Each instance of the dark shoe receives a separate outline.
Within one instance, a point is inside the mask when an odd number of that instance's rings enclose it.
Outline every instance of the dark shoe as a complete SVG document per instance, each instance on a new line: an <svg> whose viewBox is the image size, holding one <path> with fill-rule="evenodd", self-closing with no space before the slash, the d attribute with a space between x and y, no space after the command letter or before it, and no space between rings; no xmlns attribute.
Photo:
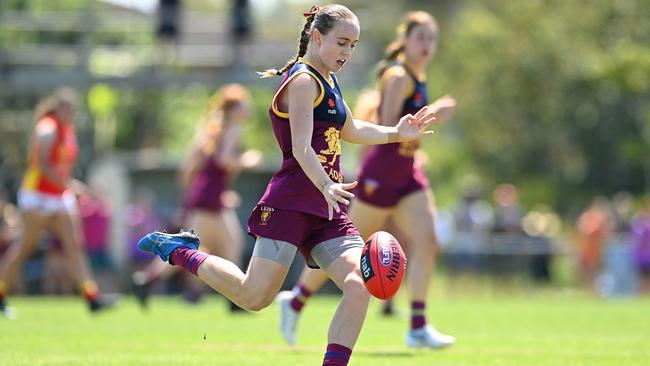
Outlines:
<svg viewBox="0 0 650 366"><path fill-rule="evenodd" d="M146 310L148 307L148 301L150 296L151 288L151 283L147 281L145 272L140 271L136 271L131 277L132 290L138 302L142 309Z"/></svg>
<svg viewBox="0 0 650 366"><path fill-rule="evenodd" d="M100 294L96 299L88 302L90 311L93 313L97 313L97 312L112 308L112 307L116 306L120 299L119 294Z"/></svg>

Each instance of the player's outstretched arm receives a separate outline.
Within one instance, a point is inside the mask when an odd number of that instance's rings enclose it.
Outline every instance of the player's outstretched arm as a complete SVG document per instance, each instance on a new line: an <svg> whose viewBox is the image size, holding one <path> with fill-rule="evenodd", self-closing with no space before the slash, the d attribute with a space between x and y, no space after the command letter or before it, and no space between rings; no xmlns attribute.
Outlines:
<svg viewBox="0 0 650 366"><path fill-rule="evenodd" d="M423 107L414 115L409 114L402 117L395 127L378 125L368 122L354 119L349 108L346 106L348 116L344 127L341 132L341 137L345 140L352 143L369 145L411 141L416 139L423 135L429 135L434 132L425 129L436 120L435 113L427 106Z"/></svg>
<svg viewBox="0 0 650 366"><path fill-rule="evenodd" d="M449 95L445 95L439 98L428 106L436 113L436 119L435 124L441 124L447 122L452 117L455 112L456 104L456 99Z"/></svg>

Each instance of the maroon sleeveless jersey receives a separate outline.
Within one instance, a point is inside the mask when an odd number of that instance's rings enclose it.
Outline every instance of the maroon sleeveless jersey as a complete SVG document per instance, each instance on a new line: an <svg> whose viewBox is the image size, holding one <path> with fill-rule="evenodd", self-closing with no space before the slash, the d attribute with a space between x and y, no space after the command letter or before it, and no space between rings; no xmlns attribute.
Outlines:
<svg viewBox="0 0 650 366"><path fill-rule="evenodd" d="M374 189L381 187L385 188L392 187L397 195L408 194L419 187L428 186L426 178L421 170L414 162L414 154L419 146L419 141L412 142L394 143L371 146L364 157L359 170L358 177L360 184L356 191L357 197L364 201L382 206L391 206L395 199L382 200L381 198L371 198ZM414 87L405 100L401 110L400 117L409 114L414 114L428 103L426 84L418 79L407 69L398 62L385 71L390 73L392 68L403 67L412 81Z"/></svg>
<svg viewBox="0 0 650 366"><path fill-rule="evenodd" d="M187 189L185 195L183 205L186 210L197 209L201 209L209 211L219 211L222 207L221 194L228 188L229 176L227 172L220 166L216 162L213 154L207 158L202 167Z"/></svg>
<svg viewBox="0 0 650 366"><path fill-rule="evenodd" d="M277 98L291 79L300 74L306 73L312 76L319 84L320 92L318 99L313 103L313 131L311 139L311 145L318 157L325 171L333 182L343 182L343 174L340 168L340 157L341 151L340 132L346 120L346 110L343 97L334 74L330 74L332 80L331 84L313 67L301 58L289 71L280 84L273 99L269 112L273 130L283 155L282 165L272 178L258 204L275 208L296 211L326 218L328 214L327 204L322 194L306 175L293 155L290 127L288 113L280 112L277 106ZM341 218L346 212L347 206L341 205L341 213L334 212L334 218Z"/></svg>

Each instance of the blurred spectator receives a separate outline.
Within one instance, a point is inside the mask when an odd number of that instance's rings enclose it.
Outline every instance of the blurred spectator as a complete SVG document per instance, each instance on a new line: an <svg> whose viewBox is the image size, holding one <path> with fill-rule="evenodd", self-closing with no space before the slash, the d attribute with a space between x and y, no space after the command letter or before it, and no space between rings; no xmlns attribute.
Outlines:
<svg viewBox="0 0 650 366"><path fill-rule="evenodd" d="M633 253L634 261L637 267L640 281L639 286L639 291L643 294L650 294L650 196L645 198L643 206L640 212L634 219L632 223L633 247Z"/></svg>
<svg viewBox="0 0 650 366"><path fill-rule="evenodd" d="M497 186L493 192L493 198L495 203L494 214L494 223L492 228L492 232L498 235L492 235L490 253L487 260L489 272L498 277L499 282L496 288L503 289L512 285L512 274L524 267L527 259L520 251L521 245L521 240L525 240L522 228L522 221L524 212L519 202L517 187L512 184L508 183L502 183Z"/></svg>
<svg viewBox="0 0 650 366"><path fill-rule="evenodd" d="M462 198L455 210L455 225L458 232L486 232L493 225L494 217L493 211L489 204L481 196L480 188L474 186L463 189Z"/></svg>
<svg viewBox="0 0 650 366"><path fill-rule="evenodd" d="M86 248L90 262L93 268L97 270L111 270L113 267L108 252L109 233L110 221L112 210L110 203L104 197L102 191L97 182L91 182L90 189L80 196L78 202L81 216Z"/></svg>
<svg viewBox="0 0 650 366"><path fill-rule="evenodd" d="M579 268L582 285L586 288L592 288L595 277L601 266L603 246L605 241L610 234L613 228L612 219L606 197L595 197L589 206L580 216L577 223L577 229L579 245Z"/></svg>
<svg viewBox="0 0 650 366"><path fill-rule="evenodd" d="M493 212L491 207L481 196L481 192L478 185L472 184L465 187L462 193L463 195L454 212L456 233L456 239L449 258L449 265L451 270L472 272L480 269L482 265L481 261L485 249L486 235L493 224Z"/></svg>
<svg viewBox="0 0 650 366"><path fill-rule="evenodd" d="M630 193L623 191L615 194L612 198L613 229L618 235L626 235L630 233L632 216L633 198Z"/></svg>
<svg viewBox="0 0 650 366"><path fill-rule="evenodd" d="M562 225L559 215L554 212L547 205L537 205L529 212L525 216L522 221L522 229L528 237L526 244L531 256L529 269L532 279L537 283L550 283L552 279L551 266L551 262L553 254L552 238L556 237L561 233Z"/></svg>
<svg viewBox="0 0 650 366"><path fill-rule="evenodd" d="M522 231L521 224L524 213L524 211L519 203L518 192L517 188L513 184L507 183L502 183L496 187L493 193L493 198L496 205L494 212L494 223L492 231L496 233L521 233Z"/></svg>

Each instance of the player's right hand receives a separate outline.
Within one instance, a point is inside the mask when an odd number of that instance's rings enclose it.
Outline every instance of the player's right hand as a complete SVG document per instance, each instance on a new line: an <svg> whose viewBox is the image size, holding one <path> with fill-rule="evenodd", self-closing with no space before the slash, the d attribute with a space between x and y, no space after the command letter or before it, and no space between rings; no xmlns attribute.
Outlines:
<svg viewBox="0 0 650 366"><path fill-rule="evenodd" d="M340 212L339 204L349 205L350 202L349 199L354 197L354 194L348 191L354 189L359 182L355 181L351 183L337 183L333 182L329 183L323 187L322 193L328 205L328 216L329 220L332 220L334 211L338 213Z"/></svg>

